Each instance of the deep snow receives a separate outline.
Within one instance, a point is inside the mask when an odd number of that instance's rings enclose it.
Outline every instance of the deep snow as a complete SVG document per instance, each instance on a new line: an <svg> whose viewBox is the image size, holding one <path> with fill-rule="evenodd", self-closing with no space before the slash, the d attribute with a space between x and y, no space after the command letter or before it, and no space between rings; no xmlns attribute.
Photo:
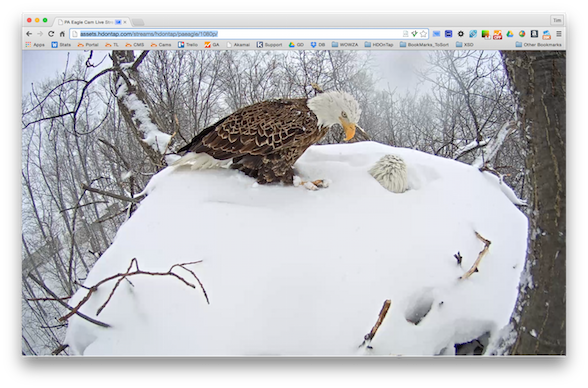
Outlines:
<svg viewBox="0 0 588 388"><path fill-rule="evenodd" d="M509 198L511 191L493 175L462 163L411 150L368 142L310 147L295 166L304 179L330 179L330 187L316 191L278 185L257 185L254 180L235 170L218 169L199 171L168 168L152 179L139 208L119 230L112 246L103 254L84 283L88 287L109 276L126 271L132 258L136 258L142 271L166 272L173 264L203 260L188 267L199 277L210 299L209 305L197 284L194 290L173 277L139 275L122 282L103 312L96 317L96 311L107 298L116 281L102 285L81 311L113 326L103 329L75 316L70 319L66 342L76 354L93 355L416 355L453 354L453 344L467 342L487 332L496 333L507 325L516 300L520 273L524 265L527 240L527 220ZM385 154L400 155L407 163L409 190L401 195L386 191L367 171ZM475 230L492 243L478 270L469 279L458 280L474 262L485 245L475 235ZM376 322L385 299L391 299L391 308L369 347L360 346ZM173 271L191 283L196 281L188 272L176 267ZM88 291L80 288L69 304L75 306ZM460 267L454 255L459 252L464 259ZM410 323L431 309L417 325Z"/></svg>

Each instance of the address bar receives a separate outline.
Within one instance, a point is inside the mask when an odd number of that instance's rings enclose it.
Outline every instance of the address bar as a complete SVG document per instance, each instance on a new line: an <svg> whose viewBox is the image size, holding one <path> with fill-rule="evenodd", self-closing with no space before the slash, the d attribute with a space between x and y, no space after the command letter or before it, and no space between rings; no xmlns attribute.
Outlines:
<svg viewBox="0 0 588 388"><path fill-rule="evenodd" d="M380 40L397 39L424 40L429 38L429 30L425 28L254 28L230 28L226 29L70 29L70 39L177 39L181 38L202 39L215 39L232 40L243 39L254 40L259 39L270 40L274 39L285 40L308 39L337 39L358 40L369 39Z"/></svg>

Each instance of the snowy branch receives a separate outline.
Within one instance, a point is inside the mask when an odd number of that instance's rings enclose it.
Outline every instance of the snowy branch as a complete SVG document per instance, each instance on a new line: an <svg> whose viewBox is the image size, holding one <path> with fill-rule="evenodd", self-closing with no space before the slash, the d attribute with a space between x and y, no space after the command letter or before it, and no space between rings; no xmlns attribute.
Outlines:
<svg viewBox="0 0 588 388"><path fill-rule="evenodd" d="M509 134L516 128L514 122L510 121L510 122L505 123L494 138L488 142L488 144L483 150L481 155L476 158L476 159L471 165L477 168L481 168L492 159L495 157L499 150Z"/></svg>
<svg viewBox="0 0 588 388"><path fill-rule="evenodd" d="M467 154L475 150L487 146L490 141L490 139L485 139L479 142L477 138L475 140L458 149L455 156L454 157L455 161Z"/></svg>
<svg viewBox="0 0 588 388"><path fill-rule="evenodd" d="M149 51L143 51L137 59L130 65L133 55L125 56L118 52L113 57L118 77L116 81L117 88L116 95L119 109L126 123L139 141L139 143L154 165L159 169L166 166L160 163L172 139L172 136L159 130L166 127L164 120L158 115L157 110L151 101L149 96L139 79L139 75L136 70L146 57Z"/></svg>
<svg viewBox="0 0 588 388"><path fill-rule="evenodd" d="M210 304L209 299L203 285L194 272L185 267L187 265L200 263L201 261L191 262L178 264L174 264L167 272L155 272L143 271L139 269L137 258L133 258L126 272L113 275L100 281L93 286L89 287L86 296L79 302L77 306L72 309L70 313L60 318L59 321L65 321L78 312L81 307L88 301L94 292L96 292L99 287L105 283L118 278L118 280L107 299L98 309L96 315L99 315L111 299L119 285L122 281L128 277L136 275L167 276L171 276L176 278L188 286L195 289L195 285L187 281L182 277L171 271L176 267L180 267L189 272L196 279L202 290L208 304ZM134 263L136 270L130 273Z"/></svg>

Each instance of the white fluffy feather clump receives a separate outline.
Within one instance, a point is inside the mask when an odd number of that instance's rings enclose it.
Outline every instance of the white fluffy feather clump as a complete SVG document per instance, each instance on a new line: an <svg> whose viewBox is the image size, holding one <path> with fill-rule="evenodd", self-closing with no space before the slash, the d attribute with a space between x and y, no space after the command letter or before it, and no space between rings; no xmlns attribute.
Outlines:
<svg viewBox="0 0 588 388"><path fill-rule="evenodd" d="M408 189L406 164L403 159L395 155L385 155L368 171L383 187L392 192L399 193L403 193Z"/></svg>

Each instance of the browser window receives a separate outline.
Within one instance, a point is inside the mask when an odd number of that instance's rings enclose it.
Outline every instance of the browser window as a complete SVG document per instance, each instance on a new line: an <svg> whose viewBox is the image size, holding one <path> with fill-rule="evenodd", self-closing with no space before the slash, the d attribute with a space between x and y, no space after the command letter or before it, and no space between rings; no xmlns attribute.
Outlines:
<svg viewBox="0 0 588 388"><path fill-rule="evenodd" d="M555 143L564 145L563 163L555 163L565 169L565 98L555 86L548 94L526 96L564 76L567 28L565 13L445 14L133 14L25 13L22 17L22 205L23 355L339 356L396 355L414 356L504 354L513 344L505 328L521 319L517 301L532 241L542 237L536 198L541 192L529 160L537 145L529 146L539 100L549 125L564 126ZM565 216L565 170L546 184L558 192L554 213ZM538 57L551 61L547 78L529 71ZM560 160L553 148L548 156L531 160Z"/></svg>

